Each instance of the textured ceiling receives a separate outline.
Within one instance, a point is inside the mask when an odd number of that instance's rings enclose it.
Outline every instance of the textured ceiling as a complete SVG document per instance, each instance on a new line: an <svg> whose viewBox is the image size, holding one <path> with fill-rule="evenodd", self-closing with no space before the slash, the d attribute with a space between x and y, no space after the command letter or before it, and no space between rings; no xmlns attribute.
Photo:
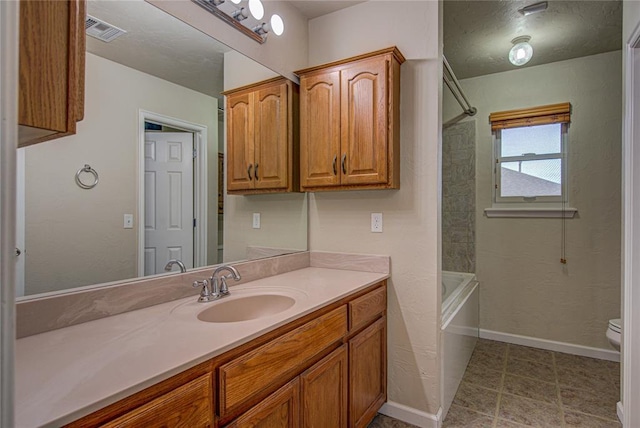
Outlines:
<svg viewBox="0 0 640 428"><path fill-rule="evenodd" d="M528 35L534 50L533 59L523 67L532 66L622 49L622 2L618 0L602 1L567 1L549 0L547 11L525 16L520 14L517 9L536 3L538 0L468 1L444 0L444 54L459 79L517 69L508 60L508 52L512 45L511 40L518 36Z"/></svg>
<svg viewBox="0 0 640 428"><path fill-rule="evenodd" d="M322 0L318 1L308 0L302 0L300 1L289 1L292 5L298 9L306 18L311 19L349 7L359 3L363 3L365 1L352 1L330 0Z"/></svg>
<svg viewBox="0 0 640 428"><path fill-rule="evenodd" d="M87 6L88 14L123 29L129 32L109 43L102 42L92 37L87 37L87 51L102 57L208 95L219 97L223 87L223 65L224 55L230 48L142 0L113 1L101 0L89 0Z"/></svg>

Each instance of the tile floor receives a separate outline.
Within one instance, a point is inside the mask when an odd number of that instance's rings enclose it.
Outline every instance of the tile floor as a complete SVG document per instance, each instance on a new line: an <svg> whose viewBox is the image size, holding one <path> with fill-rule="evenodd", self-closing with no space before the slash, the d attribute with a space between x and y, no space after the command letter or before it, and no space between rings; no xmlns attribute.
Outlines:
<svg viewBox="0 0 640 428"><path fill-rule="evenodd" d="M474 352L442 428L473 428L480 427L505 428L529 426L540 427L573 427L596 428L621 427L616 414L616 404L619 400L620 380L618 363L480 339L477 344ZM369 428L407 428L412 426L380 415L370 424Z"/></svg>

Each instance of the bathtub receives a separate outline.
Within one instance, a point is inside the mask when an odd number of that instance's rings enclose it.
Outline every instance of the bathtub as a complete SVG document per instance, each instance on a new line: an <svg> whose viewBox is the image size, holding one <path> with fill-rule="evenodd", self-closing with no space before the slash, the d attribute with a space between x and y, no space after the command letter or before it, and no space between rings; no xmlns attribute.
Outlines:
<svg viewBox="0 0 640 428"><path fill-rule="evenodd" d="M479 335L479 286L474 273L463 273L443 271L442 276L441 344L441 392L442 420L444 420L461 381Z"/></svg>

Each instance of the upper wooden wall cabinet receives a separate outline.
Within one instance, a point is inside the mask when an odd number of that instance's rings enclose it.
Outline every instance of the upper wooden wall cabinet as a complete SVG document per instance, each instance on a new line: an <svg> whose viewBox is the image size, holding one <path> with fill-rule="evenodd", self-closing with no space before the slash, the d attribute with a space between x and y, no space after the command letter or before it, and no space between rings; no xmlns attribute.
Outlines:
<svg viewBox="0 0 640 428"><path fill-rule="evenodd" d="M299 90L296 84L285 78L276 78L222 93L226 96L227 132L227 193L232 194L249 194L294 192L299 190L298 171L298 104Z"/></svg>
<svg viewBox="0 0 640 428"><path fill-rule="evenodd" d="M84 113L85 31L86 0L46 0L40 1L20 0L19 75L19 148L75 133L77 121L82 120Z"/></svg>
<svg viewBox="0 0 640 428"><path fill-rule="evenodd" d="M295 72L300 78L300 139L301 149L300 160L301 188L306 191L317 191L359 189L398 189L400 185L399 116L400 81L400 65L406 60L397 48L393 47L340 61Z"/></svg>

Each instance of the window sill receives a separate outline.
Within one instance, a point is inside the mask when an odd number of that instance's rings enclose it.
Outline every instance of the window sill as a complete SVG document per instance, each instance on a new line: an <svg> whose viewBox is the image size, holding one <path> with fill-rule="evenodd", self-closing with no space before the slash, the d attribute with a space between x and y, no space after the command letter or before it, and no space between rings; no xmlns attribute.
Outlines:
<svg viewBox="0 0 640 428"><path fill-rule="evenodd" d="M568 207L563 210L562 208L487 208L484 210L485 214L488 218L563 218L574 218L574 217L578 210L575 208Z"/></svg>

